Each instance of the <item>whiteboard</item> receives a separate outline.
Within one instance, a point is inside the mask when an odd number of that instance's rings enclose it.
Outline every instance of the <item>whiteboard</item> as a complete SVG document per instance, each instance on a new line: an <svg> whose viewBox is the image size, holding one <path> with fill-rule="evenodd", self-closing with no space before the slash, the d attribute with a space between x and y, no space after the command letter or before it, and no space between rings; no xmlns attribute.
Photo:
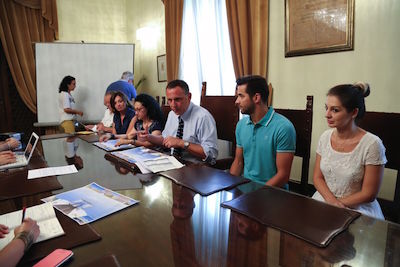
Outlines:
<svg viewBox="0 0 400 267"><path fill-rule="evenodd" d="M134 44L111 44L77 43L54 43L35 43L36 70L37 107L38 123L59 123L58 98L58 89L61 81L65 76L70 75L76 78L76 89L71 93L75 100L76 109L84 111L83 121L100 121L104 115L105 107L103 103L104 94L109 84L120 79L121 75L124 71L133 71L134 57ZM79 115L76 119L81 120Z"/></svg>

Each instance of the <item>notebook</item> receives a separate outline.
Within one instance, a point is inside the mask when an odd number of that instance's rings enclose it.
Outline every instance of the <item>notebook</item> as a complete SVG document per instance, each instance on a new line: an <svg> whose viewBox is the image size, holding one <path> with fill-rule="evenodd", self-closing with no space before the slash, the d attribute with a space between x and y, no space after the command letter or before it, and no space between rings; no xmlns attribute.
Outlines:
<svg viewBox="0 0 400 267"><path fill-rule="evenodd" d="M40 229L40 234L37 239L35 243L39 242L63 235L65 234L63 229L60 224L57 218L53 207L51 203L45 203L43 204L34 206L26 209L25 217L30 218L37 221L37 223ZM9 227L9 233L4 238L0 239L0 250L6 246L14 237L14 229L20 225L22 220L22 211L17 211L6 214L0 216L0 222L5 225Z"/></svg>
<svg viewBox="0 0 400 267"><path fill-rule="evenodd" d="M35 244L25 253L23 257L20 261L18 266L32 266L34 261L38 259L42 258L49 254L57 248L71 249L81 245L86 244L100 240L101 236L89 225L85 225L81 226L77 224L72 220L70 218L55 210L56 216L60 223L65 233L65 235L60 236L56 238L51 239L44 242L40 242Z"/></svg>
<svg viewBox="0 0 400 267"><path fill-rule="evenodd" d="M16 162L8 164L2 165L0 166L0 170L8 169L12 168L16 168L20 167L27 166L31 158L36 146L39 139L39 137L36 133L32 132L28 143L24 152L25 153L18 154L20 153L15 153L16 158Z"/></svg>
<svg viewBox="0 0 400 267"><path fill-rule="evenodd" d="M163 176L174 181L176 183L183 186L188 188L204 196L207 196L219 191L226 190L233 188L241 184L246 183L251 181L247 179L239 176L234 176L224 171L205 166L199 165L189 165L191 166L186 166L179 169L175 169L159 173Z"/></svg>
<svg viewBox="0 0 400 267"><path fill-rule="evenodd" d="M326 247L332 240L336 236L347 229L354 219L360 216L360 213L352 210L332 206L322 202L281 189L268 186L266 186L255 191L242 195L239 197L221 204L222 207L231 209L267 226L275 228L311 243L319 247Z"/></svg>
<svg viewBox="0 0 400 267"><path fill-rule="evenodd" d="M34 265L33 267L58 267L60 266L67 261L72 257L74 253L70 250L62 249L56 249L51 253Z"/></svg>

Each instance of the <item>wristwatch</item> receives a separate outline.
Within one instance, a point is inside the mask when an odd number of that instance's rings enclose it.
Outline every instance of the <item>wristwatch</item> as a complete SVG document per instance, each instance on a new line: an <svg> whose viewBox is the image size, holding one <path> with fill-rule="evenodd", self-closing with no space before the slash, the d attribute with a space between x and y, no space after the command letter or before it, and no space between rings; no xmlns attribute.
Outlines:
<svg viewBox="0 0 400 267"><path fill-rule="evenodd" d="M190 144L188 141L184 141L184 148L185 150L188 149L188 148Z"/></svg>

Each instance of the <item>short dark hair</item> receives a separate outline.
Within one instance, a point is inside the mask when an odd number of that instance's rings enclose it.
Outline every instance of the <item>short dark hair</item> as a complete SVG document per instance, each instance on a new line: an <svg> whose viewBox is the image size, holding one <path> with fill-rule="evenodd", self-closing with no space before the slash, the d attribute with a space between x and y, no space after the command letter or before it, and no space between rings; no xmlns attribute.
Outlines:
<svg viewBox="0 0 400 267"><path fill-rule="evenodd" d="M164 120L164 117L159 105L157 101L151 96L143 93L136 96L135 102L139 102L145 107L147 111L147 115L150 119L154 121L158 121L159 123L163 124Z"/></svg>
<svg viewBox="0 0 400 267"><path fill-rule="evenodd" d="M177 79L176 80L170 81L167 85L166 89L170 89L174 88L178 86L182 88L184 91L185 95L188 95L189 93L189 88L188 84L185 81Z"/></svg>
<svg viewBox="0 0 400 267"><path fill-rule="evenodd" d="M112 97L111 95L110 103L112 110L114 113L118 112L115 108L115 99L118 95L119 96L122 98L126 105L126 108L130 107L131 109L132 107L132 106L130 102L128 100L127 96L123 93L119 91L115 91L117 92L113 92Z"/></svg>
<svg viewBox="0 0 400 267"><path fill-rule="evenodd" d="M246 93L251 97L252 97L257 93L259 93L263 102L266 103L268 100L269 93L268 88L267 82L265 78L261 76L257 75L247 75L249 76L244 76L237 79L236 84L237 82L236 90L239 85L247 85L246 88Z"/></svg>
<svg viewBox="0 0 400 267"><path fill-rule="evenodd" d="M335 86L330 89L327 94L329 96L337 96L343 106L348 112L352 112L356 108L358 109L358 113L356 119L356 121L362 118L366 111L364 98L370 94L370 86L366 83L358 83L354 84L344 84Z"/></svg>
<svg viewBox="0 0 400 267"><path fill-rule="evenodd" d="M74 79L75 81L75 78L71 76L67 75L69 76L65 76L62 80L59 86L59 93L64 92L68 92L68 86Z"/></svg>
<svg viewBox="0 0 400 267"><path fill-rule="evenodd" d="M112 97L112 94L116 91L106 91L104 95L104 96L111 95Z"/></svg>

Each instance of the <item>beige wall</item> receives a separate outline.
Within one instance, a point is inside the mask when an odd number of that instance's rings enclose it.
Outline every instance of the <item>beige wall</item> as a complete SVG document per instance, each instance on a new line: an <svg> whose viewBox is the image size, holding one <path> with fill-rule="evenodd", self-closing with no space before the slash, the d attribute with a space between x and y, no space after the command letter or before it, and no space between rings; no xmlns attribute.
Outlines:
<svg viewBox="0 0 400 267"><path fill-rule="evenodd" d="M314 111L312 141L312 156L310 168L310 180L314 165L316 145L319 137L327 127L324 117L324 104L326 92L334 85L342 83L352 83L358 81L365 81L370 83L371 89L371 94L366 100L366 106L368 111L400 112L400 92L398 87L400 83L400 55L398 51L400 44L400 1L394 0L355 0L354 51L284 58L284 1L270 0L270 33L269 56L269 71L268 78L274 87L274 107L284 108L305 109L306 95L314 95ZM393 173L385 171L391 177L385 178L385 185L392 181ZM390 186L385 186L382 190L383 194L392 192ZM296 169L300 168L296 163Z"/></svg>
<svg viewBox="0 0 400 267"><path fill-rule="evenodd" d="M59 41L64 42L79 42L82 40L89 42L121 43L128 42L127 37L127 16L125 11L126 7L126 0L116 0L112 1L104 0L67 0L57 0L57 8L59 23Z"/></svg>
<svg viewBox="0 0 400 267"><path fill-rule="evenodd" d="M165 95L164 90L167 82L158 82L157 69L157 56L165 54L165 39L164 6L161 0L132 0L127 2L127 14L128 40L130 40L136 44L135 59L135 79L138 80L142 77L146 77L145 83L139 88L139 92L144 92L153 96L160 95ZM149 27L149 26L153 28L154 33L153 34L158 37L154 43L147 43L137 40L136 35L136 30L143 27Z"/></svg>
<svg viewBox="0 0 400 267"><path fill-rule="evenodd" d="M135 43L135 59L134 66L135 82L144 76L146 80L140 87L138 92L145 92L154 96L160 94L164 95L165 82L159 83L157 77L156 59L158 55L165 54L165 43L164 10L163 3L159 0L115 0L111 1L107 0L57 0L57 7L59 22L59 42L79 42L82 40L89 42L120 43ZM146 26L152 26L159 31L158 37L153 44L147 45L136 39L136 30Z"/></svg>

